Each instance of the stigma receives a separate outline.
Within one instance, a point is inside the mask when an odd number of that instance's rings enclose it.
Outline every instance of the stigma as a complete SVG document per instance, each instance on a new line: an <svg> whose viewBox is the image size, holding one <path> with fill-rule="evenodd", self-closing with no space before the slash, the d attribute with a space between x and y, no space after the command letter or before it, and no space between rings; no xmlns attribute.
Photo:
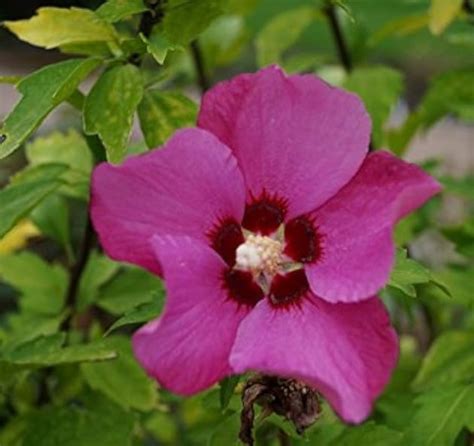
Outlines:
<svg viewBox="0 0 474 446"><path fill-rule="evenodd" d="M249 271L256 275L261 274L272 276L277 273L281 265L283 248L281 242L268 236L253 234L249 234L244 243L238 246L236 252L236 267L241 270Z"/></svg>

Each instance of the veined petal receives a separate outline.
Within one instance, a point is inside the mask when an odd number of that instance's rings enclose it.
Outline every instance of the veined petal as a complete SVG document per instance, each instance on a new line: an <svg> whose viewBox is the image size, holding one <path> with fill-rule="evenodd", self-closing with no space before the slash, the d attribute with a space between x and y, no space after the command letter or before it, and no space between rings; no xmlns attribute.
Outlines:
<svg viewBox="0 0 474 446"><path fill-rule="evenodd" d="M154 234L188 235L208 243L208 233L220 219L233 219L240 221L244 213L245 195L242 175L230 150L210 133L200 129L186 129L176 133L164 148L129 158L119 167L104 162L96 168L93 175L91 209L92 218L101 243L108 255L115 259L135 263L159 274L161 269L147 240Z"/></svg>
<svg viewBox="0 0 474 446"><path fill-rule="evenodd" d="M369 154L357 175L335 196L319 209L310 215L315 224L321 240L321 254L317 261L306 265L307 276L312 290L317 295L330 302L353 302L370 297L382 288L388 280L394 261L394 243L392 239L393 228L397 221L420 206L440 190L440 186L436 181L417 166L403 161L387 152L380 151Z"/></svg>
<svg viewBox="0 0 474 446"><path fill-rule="evenodd" d="M287 214L288 219L313 210L335 194L358 170L367 152L370 132L370 120L360 99L354 95L329 85L312 75L287 76L275 65L253 74L244 74L214 87L204 96L197 125L212 132L232 149L242 169L247 187L247 199L250 203L266 193L285 201L288 205Z"/></svg>
<svg viewBox="0 0 474 446"><path fill-rule="evenodd" d="M167 291L167 300L163 315L140 329L133 335L133 347L135 356L150 376L154 377L164 387L178 394L191 395L209 387L231 373L228 359L238 326L241 321L250 310L249 306L241 305L229 298L223 284L223 275L227 266L217 253L204 244L188 237L156 236L152 238L152 246L163 268Z"/></svg>
<svg viewBox="0 0 474 446"><path fill-rule="evenodd" d="M398 341L382 302L375 297L360 303L348 304L330 304L310 294L295 305L285 308L271 306L268 300L262 300L240 325L230 359L230 363L235 373L241 373L251 370L284 377L299 379L321 392L340 416L348 422L361 422L369 415L374 401L387 383L398 358Z"/></svg>

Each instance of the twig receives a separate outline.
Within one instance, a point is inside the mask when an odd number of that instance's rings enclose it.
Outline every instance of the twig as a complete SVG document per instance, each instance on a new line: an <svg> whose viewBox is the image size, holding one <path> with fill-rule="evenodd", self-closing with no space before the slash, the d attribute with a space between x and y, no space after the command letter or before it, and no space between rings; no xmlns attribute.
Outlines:
<svg viewBox="0 0 474 446"><path fill-rule="evenodd" d="M82 273L86 265L95 243L95 235L91 220L88 217L78 259L71 271L69 283L66 296L66 305L71 309L71 313L67 316L61 324L60 330L69 330L74 313L72 310L75 309L78 290Z"/></svg>
<svg viewBox="0 0 474 446"><path fill-rule="evenodd" d="M193 58L197 76L198 78L198 83L202 93L204 93L208 90L210 86L210 82L207 76L204 64L203 56L201 50L197 41L196 40L191 43L191 51Z"/></svg>
<svg viewBox="0 0 474 446"><path fill-rule="evenodd" d="M329 21L331 30L335 41L340 60L346 72L352 71L353 65L351 57L345 40L342 31L337 15L337 11L333 3L329 3L324 9Z"/></svg>
<svg viewBox="0 0 474 446"><path fill-rule="evenodd" d="M331 30L334 38L341 63L347 73L351 72L353 68L353 62L346 42L338 19L336 7L333 3L329 3L325 6L324 11L328 18ZM369 143L369 151L373 151L375 149L372 138Z"/></svg>

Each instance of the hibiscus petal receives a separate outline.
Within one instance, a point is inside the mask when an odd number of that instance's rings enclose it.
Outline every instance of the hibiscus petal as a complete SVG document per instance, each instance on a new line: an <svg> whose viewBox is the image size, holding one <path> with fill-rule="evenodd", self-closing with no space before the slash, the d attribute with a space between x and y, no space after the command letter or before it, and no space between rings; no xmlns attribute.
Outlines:
<svg viewBox="0 0 474 446"><path fill-rule="evenodd" d="M321 255L315 262L306 266L307 277L313 292L330 302L354 302L372 296L387 283L394 260L394 244L392 238L393 227L399 219L417 208L440 190L440 185L417 166L401 160L387 152L379 151L369 155L360 170L350 183L323 206L311 214L321 238Z"/></svg>
<svg viewBox="0 0 474 446"><path fill-rule="evenodd" d="M176 133L164 148L130 158L120 166L103 163L96 168L93 175L91 211L94 225L104 249L112 258L137 264L159 274L161 269L147 240L154 234L167 234L188 235L208 242L207 234L220 219L233 218L240 222L244 212L245 196L242 175L230 150L211 134L201 129L186 129Z"/></svg>
<svg viewBox="0 0 474 446"><path fill-rule="evenodd" d="M232 149L241 166L248 189L248 200L262 196L264 191L288 202L287 218L291 218L314 209L336 193L355 174L367 152L370 130L370 121L361 101L354 95L331 86L311 75L286 77L279 67L272 66L253 74L240 75L229 81L220 83L204 95L197 125L212 132Z"/></svg>
<svg viewBox="0 0 474 446"><path fill-rule="evenodd" d="M252 370L268 374L299 379L320 391L340 416L348 422L361 422L369 415L373 403L388 381L398 358L398 341L382 302L376 297L360 303L350 304L330 304L310 294L297 305L286 308L273 307L267 300L261 301L240 325L229 362L236 373Z"/></svg>
<svg viewBox="0 0 474 446"><path fill-rule="evenodd" d="M190 395L205 389L231 373L228 358L240 321L249 311L249 307L239 305L228 297L223 287L222 278L226 265L216 252L202 243L188 237L178 236L155 236L152 240L153 247L163 268L167 290L167 300L164 312L160 318L149 323L137 331L133 337L133 348L136 357L148 374L169 390L182 395Z"/></svg>

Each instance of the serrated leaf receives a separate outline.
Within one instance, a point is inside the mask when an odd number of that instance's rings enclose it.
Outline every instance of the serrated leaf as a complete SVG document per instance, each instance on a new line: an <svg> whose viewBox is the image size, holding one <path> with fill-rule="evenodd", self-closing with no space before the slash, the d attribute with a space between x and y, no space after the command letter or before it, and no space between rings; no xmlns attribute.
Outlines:
<svg viewBox="0 0 474 446"><path fill-rule="evenodd" d="M42 201L46 197L54 191L61 185L60 176L64 171L66 167L59 165L52 166L45 165L31 173L27 178L23 177L20 182L18 179L0 191L0 237L2 237L18 222L30 213L32 209Z"/></svg>
<svg viewBox="0 0 474 446"><path fill-rule="evenodd" d="M164 15L160 28L170 43L177 45L186 45L198 36L201 32L205 30L212 21L224 11L226 0L169 0L165 3L164 10Z"/></svg>
<svg viewBox="0 0 474 446"><path fill-rule="evenodd" d="M46 136L37 138L26 146L26 156L31 166L35 166L55 162L64 164L70 169L61 176L66 184L60 188L60 192L76 198L89 199L89 187L90 175L93 163L92 155L85 140L76 130L71 129L65 133L57 132L52 132Z"/></svg>
<svg viewBox="0 0 474 446"><path fill-rule="evenodd" d="M133 355L129 339L122 337L115 336L107 338L104 342L111 348L118 352L118 357L112 361L101 363L89 363L81 365L81 371L87 383L94 389L104 393L109 398L125 408L132 408L145 411L149 411L153 409L157 401L157 391L155 382L148 377L145 372L138 364Z"/></svg>
<svg viewBox="0 0 474 446"><path fill-rule="evenodd" d="M105 146L108 160L112 162L120 162L125 154L126 147L131 130L135 111L142 98L143 92L143 82L140 71L135 66L129 64L112 67L102 74L86 98L84 106L84 126L87 134L97 134Z"/></svg>
<svg viewBox="0 0 474 446"><path fill-rule="evenodd" d="M372 119L372 138L377 148L383 144L383 131L384 125L389 117L391 111L396 104L402 92L403 86L403 81L402 74L398 71L388 67L380 66L373 66L365 68L355 68L344 82L343 87L359 95L363 101Z"/></svg>
<svg viewBox="0 0 474 446"><path fill-rule="evenodd" d="M79 403L60 407L48 406L30 414L30 418L26 432L23 439L22 446L94 446L130 446L134 422L134 415L124 410L103 396L97 395L92 395L87 397L82 397Z"/></svg>
<svg viewBox="0 0 474 446"><path fill-rule="evenodd" d="M142 100L138 107L138 114L141 128L145 138L148 148L154 148L163 144L177 129L190 126L195 125L197 114L197 108L196 104L185 96L177 92L164 92L157 90L150 90L145 92Z"/></svg>
<svg viewBox="0 0 474 446"><path fill-rule="evenodd" d="M31 220L26 220L26 219L19 222L0 239L0 255L10 254L24 247L27 243L29 239L36 236L40 234L39 228L33 224Z"/></svg>
<svg viewBox="0 0 474 446"><path fill-rule="evenodd" d="M80 344L63 347L66 337L65 333L58 333L48 336L40 337L20 345L5 355L1 358L15 365L40 366L53 366L72 363L101 361L113 359L117 357L117 352L103 340L96 341L86 344Z"/></svg>
<svg viewBox="0 0 474 446"><path fill-rule="evenodd" d="M470 266L465 268L456 268L452 267L443 269L443 270L434 272L433 275L436 280L446 285L450 292L450 294L455 302L470 307L474 306L474 296L472 290L472 279L474 276L474 267Z"/></svg>
<svg viewBox="0 0 474 446"><path fill-rule="evenodd" d="M276 16L266 25L258 35L256 39L257 61L258 65L262 67L272 63L281 63L283 53L295 43L304 31L314 19L314 10L309 7L303 7L287 11Z"/></svg>
<svg viewBox="0 0 474 446"><path fill-rule="evenodd" d="M95 12L97 15L108 22L112 23L117 22L124 19L147 10L147 9L143 0L108 0L100 6Z"/></svg>
<svg viewBox="0 0 474 446"><path fill-rule="evenodd" d="M454 384L474 379L474 332L460 331L453 331L443 333L435 340L425 358L413 384L414 388L418 390L423 390L427 388L442 388L447 385Z"/></svg>
<svg viewBox="0 0 474 446"><path fill-rule="evenodd" d="M405 444L412 446L452 446L456 438L464 427L474 429L474 384L435 388L417 398L416 402L419 407L406 434Z"/></svg>
<svg viewBox="0 0 474 446"><path fill-rule="evenodd" d="M359 446L363 445L378 446L400 446L404 445L402 433L389 428L383 425L378 425L373 422L367 422L362 425L345 429L342 435L338 436L331 444L331 446Z"/></svg>
<svg viewBox="0 0 474 446"><path fill-rule="evenodd" d="M396 288L412 298L417 296L415 285L431 283L437 287L446 295L451 296L451 293L449 288L442 279L425 267L413 259L408 258L406 250L398 248L396 252L396 257L394 269L392 271L388 286Z"/></svg>
<svg viewBox="0 0 474 446"><path fill-rule="evenodd" d="M390 278L389 285L395 287L411 297L416 297L416 291L413 285L415 284L428 283L431 279L431 274L429 270L417 262L407 257L407 252L403 249L397 249L395 265Z"/></svg>
<svg viewBox="0 0 474 446"><path fill-rule="evenodd" d="M143 41L147 46L147 50L160 65L164 63L169 51L174 51L182 47L180 45L172 44L163 33L159 27L155 27L150 35L147 39L142 33L140 36Z"/></svg>
<svg viewBox="0 0 474 446"><path fill-rule="evenodd" d="M462 9L463 0L431 0L431 6L429 12L429 26L430 30L433 34L438 35L442 33L456 17Z"/></svg>
<svg viewBox="0 0 474 446"><path fill-rule="evenodd" d="M38 9L36 15L29 19L16 21L9 21L5 22L5 26L17 36L18 38L31 44L49 49L72 43L97 42L107 42L113 45L117 46L118 42L118 35L113 27L89 9L77 8L69 8L44 7Z"/></svg>
<svg viewBox="0 0 474 446"><path fill-rule="evenodd" d="M140 323L147 322L155 318L161 313L163 306L164 302L162 296L154 294L154 298L151 302L140 305L126 313L125 315L120 318L107 330L106 335L119 328L127 325L136 324Z"/></svg>
<svg viewBox="0 0 474 446"><path fill-rule="evenodd" d="M63 308L65 292L67 287L67 274L65 270L62 266L49 264L37 255L27 252L23 252L18 254L5 256L0 256L0 278L21 292L22 296L19 303L21 308L31 312L35 312L46 315L57 315ZM29 274L24 274L26 270Z"/></svg>
<svg viewBox="0 0 474 446"><path fill-rule="evenodd" d="M55 107L65 100L75 91L77 87L99 63L96 59L72 59L44 67L23 79L17 84L17 89L23 96L6 118L0 132L4 137L0 145L0 159L5 157L18 148L32 133Z"/></svg>
<svg viewBox="0 0 474 446"><path fill-rule="evenodd" d="M152 302L156 298L156 293L161 294L164 292L162 283L157 277L143 270L139 269L130 268L119 275L102 287L97 300L96 304L112 314L121 315L127 312L141 304Z"/></svg>

